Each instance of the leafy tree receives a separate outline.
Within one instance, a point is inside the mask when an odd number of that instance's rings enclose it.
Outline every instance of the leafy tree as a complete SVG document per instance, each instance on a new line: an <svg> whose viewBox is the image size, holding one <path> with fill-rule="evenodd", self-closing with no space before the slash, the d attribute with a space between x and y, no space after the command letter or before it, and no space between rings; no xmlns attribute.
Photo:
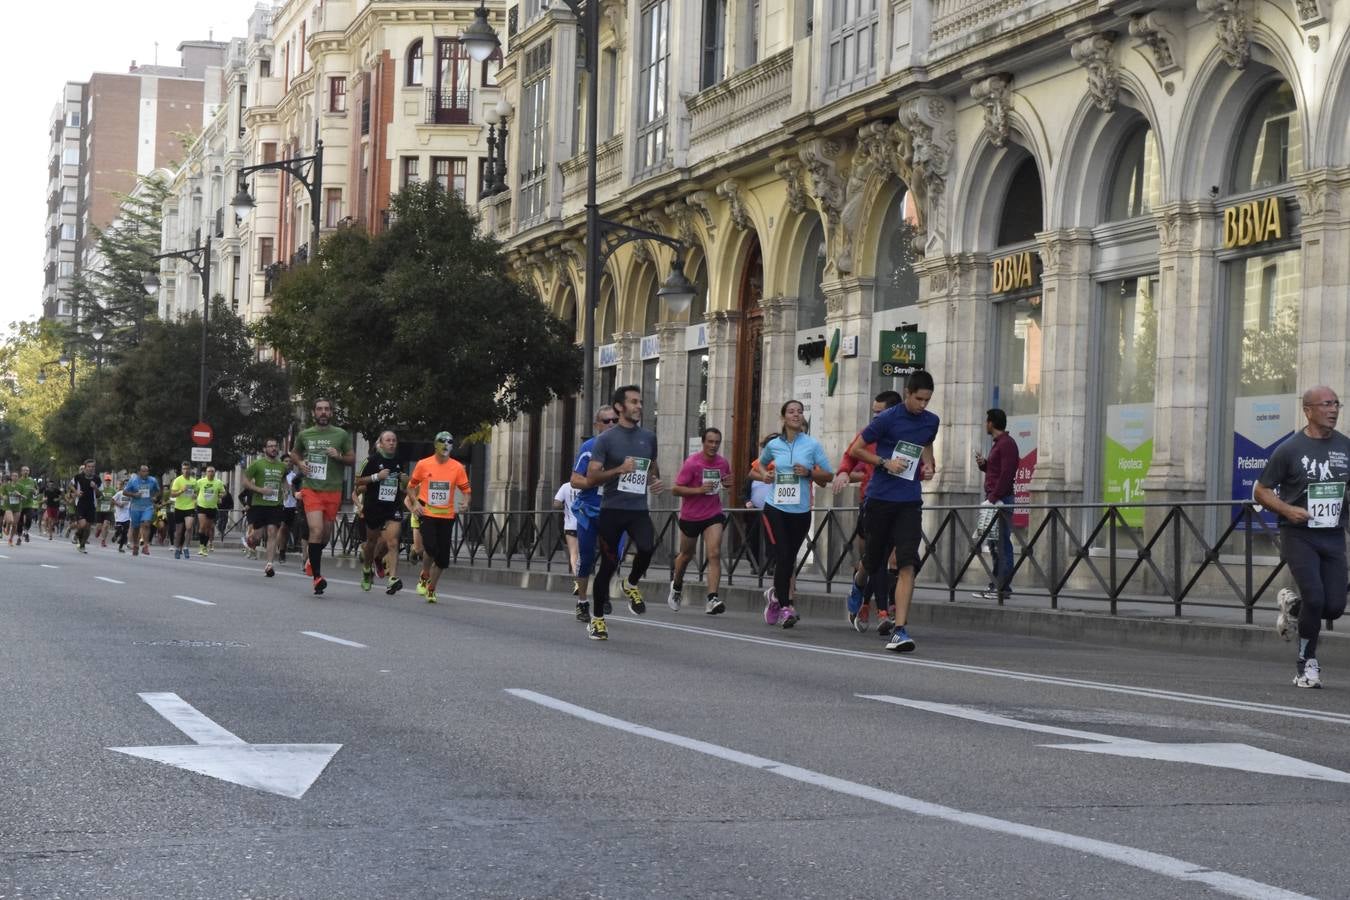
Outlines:
<svg viewBox="0 0 1350 900"><path fill-rule="evenodd" d="M430 183L411 185L392 198L391 228L374 237L358 227L341 228L325 239L314 263L287 271L274 290L271 312L260 324L259 335L286 358L295 388L306 397L330 396L344 422L368 435L390 426L423 435L446 429L460 437L543 406L555 397L574 393L580 384L581 354L573 344L573 326L550 314L529 291L508 277L499 242L479 232L477 218L457 195Z"/></svg>
<svg viewBox="0 0 1350 900"><path fill-rule="evenodd" d="M61 465L73 462L73 454L54 453L46 432L48 421L70 392L69 369L55 364L64 351L61 326L45 321L12 323L10 334L0 346L0 417L4 424L5 457L12 465L28 464L39 470L46 470L49 456L56 455ZM90 375L86 368L76 367L77 386Z"/></svg>

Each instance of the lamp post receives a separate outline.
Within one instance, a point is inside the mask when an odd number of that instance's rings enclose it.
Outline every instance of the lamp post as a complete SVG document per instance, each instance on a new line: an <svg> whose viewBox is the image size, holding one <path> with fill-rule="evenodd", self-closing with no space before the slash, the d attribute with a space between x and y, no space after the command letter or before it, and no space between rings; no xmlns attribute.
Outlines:
<svg viewBox="0 0 1350 900"><path fill-rule="evenodd" d="M179 259L187 262L199 278L202 288L203 302L200 356L198 421L204 421L207 389L207 334L209 318L210 294L210 267L211 237L209 232L203 245L186 250L166 252L152 257L154 261L165 259ZM160 280L153 270L147 272L142 282L147 294L154 295L160 287Z"/></svg>
<svg viewBox="0 0 1350 900"><path fill-rule="evenodd" d="M97 326L90 331L90 335L93 339L94 343L96 370L96 377L101 376L101 362L102 352L101 343L105 333L101 326Z"/></svg>
<svg viewBox="0 0 1350 900"><path fill-rule="evenodd" d="M245 219L257 205L248 190L247 177L255 172L267 170L278 170L286 172L299 181L307 190L310 200L312 236L308 256L312 259L318 252L320 236L322 199L323 142L319 137L319 125L315 123L315 152L311 155L295 157L243 167L238 170L238 192L230 203L237 218Z"/></svg>
<svg viewBox="0 0 1350 900"><path fill-rule="evenodd" d="M586 416L594 415L594 374L596 345L595 318L599 297L599 281L607 261L620 246L636 240L651 240L674 249L674 258L670 274L657 293L672 314L682 314L691 305L695 291L683 272L684 242L660 234L602 218L596 201L597 179L598 96L597 66L600 18L598 0L564 0L581 22L585 43L585 71L587 75L587 104L586 143L587 150L586 205L585 315L583 338L583 404ZM487 19L487 9L480 4L473 23L461 33L460 39L473 59L485 61L501 44ZM504 158L505 139L499 136Z"/></svg>
<svg viewBox="0 0 1350 900"><path fill-rule="evenodd" d="M48 366L59 366L63 368L70 367L72 377L71 386L73 389L73 374L74 370L73 359L68 353L64 352L55 360L51 360L40 364L39 371L35 380L38 385L44 385L47 380L45 369Z"/></svg>

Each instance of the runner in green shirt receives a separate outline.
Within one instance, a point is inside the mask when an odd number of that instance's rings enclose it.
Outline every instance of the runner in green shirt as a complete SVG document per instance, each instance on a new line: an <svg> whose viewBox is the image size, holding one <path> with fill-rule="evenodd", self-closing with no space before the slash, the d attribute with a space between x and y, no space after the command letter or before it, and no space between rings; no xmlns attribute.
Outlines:
<svg viewBox="0 0 1350 900"><path fill-rule="evenodd" d="M105 473L96 500L96 518L97 524L94 537L99 540L101 546L106 548L108 544L108 539L113 529L113 508L112 499L117 490L111 473Z"/></svg>
<svg viewBox="0 0 1350 900"><path fill-rule="evenodd" d="M304 504L308 528L308 572L313 578L314 595L322 595L328 584L321 574L322 552L328 541L342 502L342 490L344 483L344 468L354 464L352 440L348 432L331 425L332 405L328 399L315 400L313 412L315 425L300 432L290 454L304 479L301 499Z"/></svg>
<svg viewBox="0 0 1350 900"><path fill-rule="evenodd" d="M217 478L215 466L208 466L205 471L205 476L197 481L196 488L197 504L199 556L207 556L211 551L211 547L220 499L226 489L225 484Z"/></svg>
<svg viewBox="0 0 1350 900"><path fill-rule="evenodd" d="M20 472L20 485L26 493L27 497L20 515L20 529L25 542L30 542L29 531L40 507L42 498L42 493L37 483L31 476L29 466L22 466Z"/></svg>
<svg viewBox="0 0 1350 900"><path fill-rule="evenodd" d="M169 494L172 504L172 518L169 524L175 549L175 559L190 559L188 531L196 525L196 507L197 479L192 476L190 463L184 460L180 465L180 475L172 481Z"/></svg>
<svg viewBox="0 0 1350 900"><path fill-rule="evenodd" d="M274 577L273 561L278 547L278 531L284 520L282 497L285 487L286 464L279 459L279 445L276 439L268 439L264 446L264 455L249 465L243 476L243 486L252 493L248 516L249 530L247 544L252 550L257 548L260 537L266 537L266 560L264 571L266 577Z"/></svg>

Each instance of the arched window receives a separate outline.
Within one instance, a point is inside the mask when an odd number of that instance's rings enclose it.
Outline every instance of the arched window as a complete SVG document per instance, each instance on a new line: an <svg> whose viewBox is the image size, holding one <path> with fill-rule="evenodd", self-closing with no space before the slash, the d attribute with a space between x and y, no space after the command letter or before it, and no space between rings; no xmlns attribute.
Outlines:
<svg viewBox="0 0 1350 900"><path fill-rule="evenodd" d="M825 324L826 312L826 299L821 286L824 276L826 258L824 244L823 227L817 217L806 243L802 258L798 291L798 307L797 328L801 330L821 327Z"/></svg>
<svg viewBox="0 0 1350 900"><path fill-rule="evenodd" d="M1286 182L1302 171L1302 139L1296 105L1291 87L1283 80L1268 87L1253 106L1243 127L1235 152L1231 188L1233 193L1262 189Z"/></svg>
<svg viewBox="0 0 1350 900"><path fill-rule="evenodd" d="M883 310L912 306L918 303L919 283L914 268L916 253L914 249L917 215L911 193L901 188L893 197L882 222L877 262L875 310Z"/></svg>
<svg viewBox="0 0 1350 900"><path fill-rule="evenodd" d="M601 304L603 314L599 320L600 329L596 337L598 344L612 343L617 328L616 323L616 298L612 283L606 280L603 284L603 298Z"/></svg>
<svg viewBox="0 0 1350 900"><path fill-rule="evenodd" d="M655 334L661 317L661 300L657 294L658 284L654 276L650 281L646 300L643 329L641 333L645 336Z"/></svg>
<svg viewBox="0 0 1350 900"><path fill-rule="evenodd" d="M405 68L405 85L411 87L420 87L423 83L423 41L419 39L410 44L406 55Z"/></svg>
<svg viewBox="0 0 1350 900"><path fill-rule="evenodd" d="M1002 211L996 245L1005 246L1032 240L1037 232L1043 229L1041 180L1035 160L1028 156L1015 172L1010 183Z"/></svg>
<svg viewBox="0 0 1350 900"><path fill-rule="evenodd" d="M695 289L695 294L689 312L689 324L696 324L705 318L707 309L707 269L704 258L700 257L695 267L691 279Z"/></svg>
<svg viewBox="0 0 1350 900"><path fill-rule="evenodd" d="M1155 135L1147 124L1141 124L1130 133L1122 148L1116 163L1107 202L1106 221L1119 221L1148 214L1161 201L1161 169Z"/></svg>

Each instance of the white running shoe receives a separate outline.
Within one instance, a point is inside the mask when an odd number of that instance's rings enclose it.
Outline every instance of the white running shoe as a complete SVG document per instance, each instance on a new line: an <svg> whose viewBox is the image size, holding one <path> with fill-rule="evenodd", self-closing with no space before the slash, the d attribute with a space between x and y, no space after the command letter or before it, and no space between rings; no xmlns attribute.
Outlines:
<svg viewBox="0 0 1350 900"><path fill-rule="evenodd" d="M1320 689L1322 685L1320 678L1320 667L1316 659L1314 658L1306 660L1303 674L1294 678L1294 686L1302 688Z"/></svg>
<svg viewBox="0 0 1350 900"><path fill-rule="evenodd" d="M1282 588L1277 595L1277 601L1278 613L1275 626L1278 635L1286 641L1291 640L1292 632L1296 630L1299 611L1299 596L1289 588Z"/></svg>
<svg viewBox="0 0 1350 900"><path fill-rule="evenodd" d="M682 598L682 591L677 590L673 581L670 585L667 598L667 605L673 611L677 612L680 610Z"/></svg>

